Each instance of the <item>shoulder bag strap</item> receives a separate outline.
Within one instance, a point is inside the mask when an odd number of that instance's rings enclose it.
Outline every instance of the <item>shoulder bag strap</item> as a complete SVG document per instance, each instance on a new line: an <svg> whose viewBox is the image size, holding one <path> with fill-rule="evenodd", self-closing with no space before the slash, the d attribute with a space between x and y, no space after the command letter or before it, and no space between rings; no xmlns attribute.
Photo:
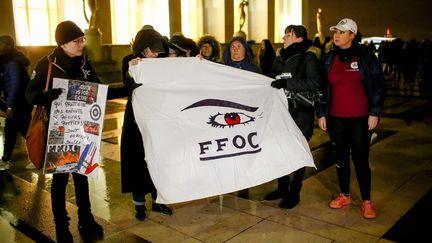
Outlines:
<svg viewBox="0 0 432 243"><path fill-rule="evenodd" d="M51 73L52 67L52 62L49 56L47 56L48 62L48 69L46 82L44 91L47 91L49 87Z"/></svg>

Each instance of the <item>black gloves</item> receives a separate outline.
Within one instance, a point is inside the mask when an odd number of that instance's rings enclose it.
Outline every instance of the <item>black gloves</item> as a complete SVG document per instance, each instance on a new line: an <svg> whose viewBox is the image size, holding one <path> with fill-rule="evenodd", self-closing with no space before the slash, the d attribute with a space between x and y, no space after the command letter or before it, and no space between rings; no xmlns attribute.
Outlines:
<svg viewBox="0 0 432 243"><path fill-rule="evenodd" d="M143 85L142 83L137 83L133 82L129 87L130 91L132 91L137 88Z"/></svg>
<svg viewBox="0 0 432 243"><path fill-rule="evenodd" d="M286 88L287 86L287 79L278 79L276 80L272 82L271 81L271 86L274 88L280 89L281 88Z"/></svg>
<svg viewBox="0 0 432 243"><path fill-rule="evenodd" d="M128 72L125 78L125 79L124 83L130 93L132 93L133 90L141 86L143 84L141 83L136 83L132 77L130 76L129 72Z"/></svg>
<svg viewBox="0 0 432 243"><path fill-rule="evenodd" d="M49 102L51 102L59 97L63 91L62 90L61 88L56 88L43 92L44 95Z"/></svg>

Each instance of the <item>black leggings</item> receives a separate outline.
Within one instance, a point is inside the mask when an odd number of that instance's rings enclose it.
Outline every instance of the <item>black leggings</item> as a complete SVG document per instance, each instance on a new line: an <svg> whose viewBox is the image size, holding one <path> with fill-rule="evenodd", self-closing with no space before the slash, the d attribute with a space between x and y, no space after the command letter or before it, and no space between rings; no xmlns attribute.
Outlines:
<svg viewBox="0 0 432 243"><path fill-rule="evenodd" d="M26 136L30 122L31 116L30 112L24 108L19 112L15 112L12 118L6 118L5 122L4 133L4 144L3 159L5 162L9 161L11 157L16 143L18 131L24 139Z"/></svg>
<svg viewBox="0 0 432 243"><path fill-rule="evenodd" d="M51 190L52 209L54 217L54 221L58 224L63 224L69 221L67 212L66 207L66 190L69 180L69 174L72 174L74 185L75 191L76 203L78 207L78 214L79 218L83 218L88 217L91 215L88 180L86 176L76 173L59 173L53 175Z"/></svg>
<svg viewBox="0 0 432 243"><path fill-rule="evenodd" d="M369 165L370 139L371 134L368 129L368 116L349 118L344 118L329 116L328 129L330 138L335 144L336 165L340 191L342 194L350 194L350 175L351 171L350 166L350 153L351 153L356 175L360 190L362 199L365 200L370 200L371 180L371 171Z"/></svg>

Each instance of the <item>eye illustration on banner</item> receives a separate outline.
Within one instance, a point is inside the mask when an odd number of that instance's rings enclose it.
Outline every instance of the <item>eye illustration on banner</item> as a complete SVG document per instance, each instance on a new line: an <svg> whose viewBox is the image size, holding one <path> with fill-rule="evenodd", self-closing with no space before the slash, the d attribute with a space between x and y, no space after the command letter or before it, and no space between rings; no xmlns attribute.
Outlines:
<svg viewBox="0 0 432 243"><path fill-rule="evenodd" d="M255 117L250 116L240 112L233 112L231 113L227 113L223 114L219 113L215 115L210 116L209 120L210 121L206 123L209 124L213 127L217 127L222 128L229 126L227 127L233 127L237 125L245 125L251 122L255 121Z"/></svg>
<svg viewBox="0 0 432 243"><path fill-rule="evenodd" d="M216 128L233 127L237 125L245 125L251 122L255 121L256 118L250 115L248 115L242 112L236 112L224 113L220 113L220 112L214 115L210 115L209 121L206 123ZM250 112L254 112L259 108L245 105L229 101L216 99L206 99L197 102L183 109L182 111L193 108L208 106L224 107L237 109L246 111Z"/></svg>
<svg viewBox="0 0 432 243"><path fill-rule="evenodd" d="M216 160L231 157L239 156L261 152L261 148L258 142L260 140L258 137L258 133L254 130L241 134L237 134L238 129L234 129L239 125L246 125L250 123L255 122L257 118L262 118L262 113L257 116L250 114L246 114L248 111L252 113L258 110L258 107L253 107L230 101L215 99L203 99L183 109L183 111L193 108L213 106L216 107L223 107L241 110L237 112L233 112L210 114L209 120L207 124L214 128L234 128L229 134L225 134L226 137L209 138L212 140L198 142L197 144L199 148L199 156L201 161Z"/></svg>

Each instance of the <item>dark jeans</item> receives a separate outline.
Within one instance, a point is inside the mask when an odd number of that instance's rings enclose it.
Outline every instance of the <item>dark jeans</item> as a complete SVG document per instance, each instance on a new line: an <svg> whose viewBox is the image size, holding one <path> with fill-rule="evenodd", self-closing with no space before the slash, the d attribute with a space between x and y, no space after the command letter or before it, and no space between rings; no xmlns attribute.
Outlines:
<svg viewBox="0 0 432 243"><path fill-rule="evenodd" d="M132 200L135 206L136 205L145 205L145 193L144 195L140 192L132 192ZM157 197L157 193L156 191L152 191L151 194L152 200L155 201Z"/></svg>
<svg viewBox="0 0 432 243"><path fill-rule="evenodd" d="M351 154L361 194L362 200L370 200L371 180L371 171L369 165L370 138L371 134L368 128L368 116L349 118L343 118L330 116L328 122L328 131L331 139L335 144L335 149L336 165L339 184L340 192L344 194L349 194L350 190L350 175L351 171L350 164L350 154Z"/></svg>
<svg viewBox="0 0 432 243"><path fill-rule="evenodd" d="M278 189L282 190L286 190L286 188L288 188L292 191L297 193L301 193L300 192L302 186L302 182L305 174L306 168L304 167L298 169L292 173L293 177L293 179L290 184L290 179L291 179L290 175L288 175L278 178Z"/></svg>
<svg viewBox="0 0 432 243"><path fill-rule="evenodd" d="M16 143L18 132L25 138L26 138L27 131L30 123L31 116L28 112L22 111L18 111L20 112L15 112L12 118L7 118L5 122L4 135L5 135L4 140L4 150L2 159L5 162L9 161L11 157Z"/></svg>
<svg viewBox="0 0 432 243"><path fill-rule="evenodd" d="M75 189L76 203L78 207L78 215L80 219L83 218L90 217L91 214L89 194L88 179L86 176L75 173L61 173L53 175L51 190L52 211L54 216L54 221L58 224L68 223L68 214L66 208L66 190L69 179L69 174L72 174Z"/></svg>

